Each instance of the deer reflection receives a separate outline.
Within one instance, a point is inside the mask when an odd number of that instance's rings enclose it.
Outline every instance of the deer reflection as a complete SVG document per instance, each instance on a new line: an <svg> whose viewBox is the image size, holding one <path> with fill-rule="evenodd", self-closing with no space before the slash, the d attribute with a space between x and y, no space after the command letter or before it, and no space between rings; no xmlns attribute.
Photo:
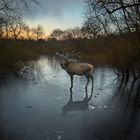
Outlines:
<svg viewBox="0 0 140 140"><path fill-rule="evenodd" d="M73 101L73 92L71 88L70 89L70 98L66 105L64 105L62 109L63 115L67 115L68 112L73 111L83 111L88 109L88 103L91 99L93 94L93 89L91 89L91 93L89 97L88 98L87 87L85 91L86 92L86 96L83 100L79 101Z"/></svg>

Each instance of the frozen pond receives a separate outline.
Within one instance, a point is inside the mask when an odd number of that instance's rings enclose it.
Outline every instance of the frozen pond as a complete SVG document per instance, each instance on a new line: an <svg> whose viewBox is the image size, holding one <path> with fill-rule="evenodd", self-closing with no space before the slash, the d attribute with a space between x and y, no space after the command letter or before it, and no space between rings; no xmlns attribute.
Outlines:
<svg viewBox="0 0 140 140"><path fill-rule="evenodd" d="M24 67L19 76L15 75L11 75L0 81L0 139L3 140L128 140L140 140L140 107L138 106L134 107L126 94L128 95L131 87L129 84L125 89L118 90L119 84L120 82L112 70L108 68L95 67L93 75L94 75L94 87L92 96L91 94L91 82L88 87L88 98L85 98L86 96L85 90L86 78L84 77L75 76L74 81L74 87L72 91L69 90L70 84L70 77L60 66L59 60L52 58L41 57L38 61L29 63L28 66ZM133 89L133 93L137 92L135 86Z"/></svg>

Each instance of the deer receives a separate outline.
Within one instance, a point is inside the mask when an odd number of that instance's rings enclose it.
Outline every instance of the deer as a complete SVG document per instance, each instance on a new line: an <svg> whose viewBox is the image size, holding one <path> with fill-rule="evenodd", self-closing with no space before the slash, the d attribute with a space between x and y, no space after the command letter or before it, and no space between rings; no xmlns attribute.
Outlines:
<svg viewBox="0 0 140 140"><path fill-rule="evenodd" d="M92 65L88 63L81 63L70 60L65 57L63 60L62 62L61 60L61 64L60 64L62 68L63 69L69 74L71 81L71 85L70 89L74 88L73 87L73 83L74 75L76 75L83 76L83 75L87 78L87 82L85 88L86 90L89 83L90 79L92 80L92 90L93 88L93 78L92 74L93 70L93 65Z"/></svg>

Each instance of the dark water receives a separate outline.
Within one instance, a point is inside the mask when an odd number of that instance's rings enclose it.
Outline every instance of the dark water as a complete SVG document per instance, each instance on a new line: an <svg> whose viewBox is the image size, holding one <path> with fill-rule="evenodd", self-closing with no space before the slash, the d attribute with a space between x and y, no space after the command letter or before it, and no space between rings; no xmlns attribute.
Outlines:
<svg viewBox="0 0 140 140"><path fill-rule="evenodd" d="M70 84L70 79L68 75L59 65L59 61L54 58L49 59L49 58L42 57L36 62L31 62L19 72L19 75L12 75L0 80L0 139L3 140L140 140L140 107L139 100L134 102L136 95L138 100L138 89L137 91L138 84L135 82L133 89L131 84L129 83L118 90L120 80L115 78L117 77L112 70L108 68L95 68L94 73L94 87L93 94L91 94L91 82L88 88L88 98L86 98L85 86L87 78L75 76L74 83L74 87L72 91L69 90ZM130 94L133 95L130 99Z"/></svg>

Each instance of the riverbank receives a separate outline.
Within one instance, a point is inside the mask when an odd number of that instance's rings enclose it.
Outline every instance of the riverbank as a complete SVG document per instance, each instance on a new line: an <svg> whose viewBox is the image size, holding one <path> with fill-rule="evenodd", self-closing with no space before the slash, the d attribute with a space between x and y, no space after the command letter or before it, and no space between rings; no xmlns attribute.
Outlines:
<svg viewBox="0 0 140 140"><path fill-rule="evenodd" d="M44 55L45 56L56 56L57 53L64 54L69 54L71 59L72 58L78 59L78 61L91 63L95 65L109 66L115 70L117 69L117 73L121 73L122 75L126 73L128 78L128 75L132 72L133 76L136 77L139 75L140 63L139 46L139 42L135 35L136 34L127 34L129 33L122 35L111 35L107 37L103 37L103 36L91 40L87 39L80 39L78 40L74 39L60 40L62 41L54 40L45 41L43 40L38 41L30 40L9 40L11 39L5 40L0 40L0 73L13 70L18 68L18 63L21 62L23 63L32 60L37 60L40 56Z"/></svg>

